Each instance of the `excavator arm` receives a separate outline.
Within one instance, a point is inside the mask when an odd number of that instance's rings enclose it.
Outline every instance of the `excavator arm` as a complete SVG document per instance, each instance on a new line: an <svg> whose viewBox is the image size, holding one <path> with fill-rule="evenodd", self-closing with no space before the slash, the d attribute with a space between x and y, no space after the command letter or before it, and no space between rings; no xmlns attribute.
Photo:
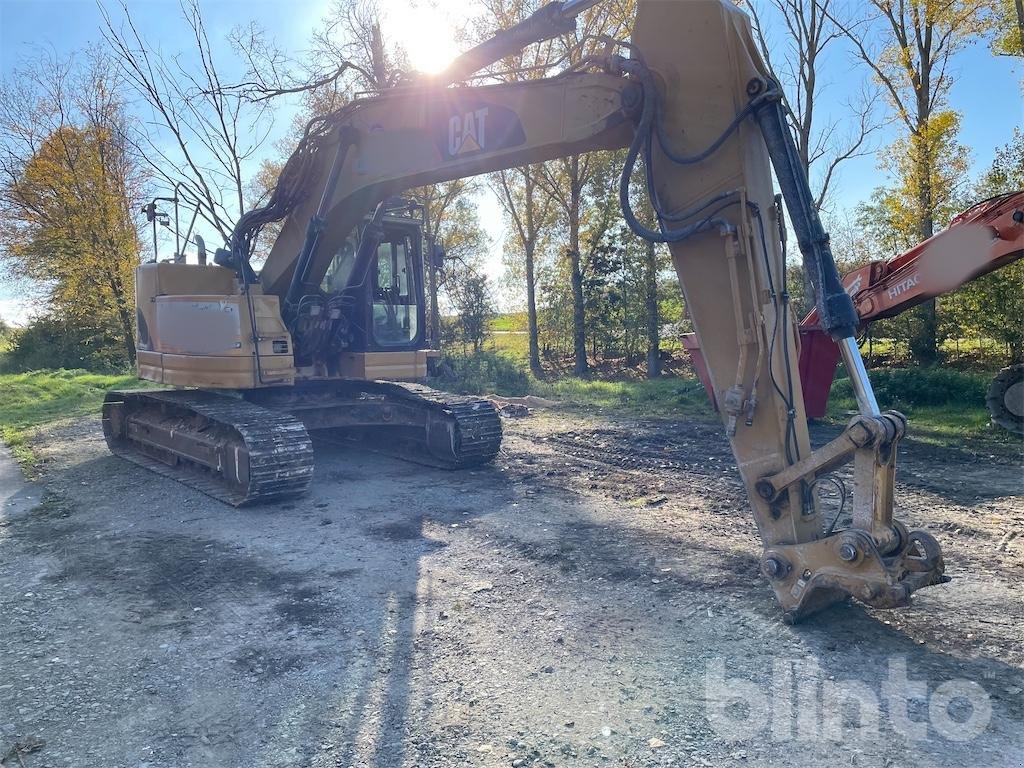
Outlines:
<svg viewBox="0 0 1024 768"><path fill-rule="evenodd" d="M977 203L951 220L949 227L891 259L873 261L846 274L843 283L857 310L861 330L876 320L893 317L927 300L953 291L969 282L1024 258L1024 190L997 196ZM841 351L820 328L817 309L812 309L800 323L801 340L800 369L806 411L810 418L823 418ZM994 421L1009 430L1021 433L1024 427L1019 388L1008 397L994 388L989 399Z"/></svg>
<svg viewBox="0 0 1024 768"><path fill-rule="evenodd" d="M977 203L951 220L949 227L891 259L874 261L848 273L843 278L843 285L853 299L862 327L873 321L895 316L931 298L945 294L977 278L995 271L1024 257L1024 190L997 196ZM806 327L819 327L818 311L812 310L800 323Z"/></svg>
<svg viewBox="0 0 1024 768"><path fill-rule="evenodd" d="M373 206L404 189L595 150L626 148L626 160L618 190L625 219L638 236L667 244L707 361L710 378L765 549L761 565L790 621L851 595L879 608L906 605L913 590L943 580L939 545L924 532L911 533L893 518L893 483L897 446L907 424L899 413L879 413L853 337L858 316L839 278L786 122L781 97L753 43L747 17L725 0L640 0L632 40L580 67L550 79L484 87L445 87L442 81L422 82L358 101L314 123L286 167L268 207L244 216L221 263L234 265L243 284L250 281L246 251L261 224L278 217L286 220L259 278L263 293L279 296L286 324L301 310L303 294L315 291L339 246ZM783 197L813 286L821 325L841 345L862 410L839 437L818 451L811 448L800 389L798 337L786 283ZM853 459L851 506L852 524L843 530L823 515L817 491L822 480ZM657 220L645 223L632 210L639 184L654 208ZM592 3L553 3L546 12L556 35L568 9ZM479 52L473 66L507 49L508 38ZM529 28L519 42L543 38L543 29ZM772 185L773 166L783 194L777 198ZM367 267L357 261L352 281ZM458 76L469 74L463 58Z"/></svg>

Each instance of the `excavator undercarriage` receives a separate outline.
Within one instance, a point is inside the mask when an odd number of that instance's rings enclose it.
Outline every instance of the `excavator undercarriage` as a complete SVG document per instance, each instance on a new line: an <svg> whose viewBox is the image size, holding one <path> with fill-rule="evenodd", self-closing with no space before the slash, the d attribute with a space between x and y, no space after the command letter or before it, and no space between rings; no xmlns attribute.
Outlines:
<svg viewBox="0 0 1024 768"><path fill-rule="evenodd" d="M238 506L297 496L307 491L313 475L313 434L337 435L371 449L414 462L447 469L467 468L490 462L501 447L501 420L492 402L480 398L452 395L412 383L349 380L233 393L196 390L161 391L145 390L111 392L103 404L103 429L109 448L117 455L196 488L228 504Z"/></svg>

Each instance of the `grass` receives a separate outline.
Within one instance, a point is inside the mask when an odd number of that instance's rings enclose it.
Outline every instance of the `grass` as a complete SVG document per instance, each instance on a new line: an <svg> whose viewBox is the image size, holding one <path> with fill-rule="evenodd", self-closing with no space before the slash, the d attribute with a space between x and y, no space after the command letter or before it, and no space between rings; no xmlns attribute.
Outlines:
<svg viewBox="0 0 1024 768"><path fill-rule="evenodd" d="M445 356L448 372L433 383L438 388L467 393L512 396L535 395L557 401L571 409L605 409L641 416L715 419L702 387L693 376L667 376L653 381L639 378L624 380L584 380L568 377L540 380L529 374L526 368L525 336L511 334L489 338L483 351L476 356L453 353ZM952 448L976 440L1005 444L1020 443L1019 438L991 426L984 398L991 378L990 373L966 372L937 367L930 369L904 368L879 368L871 371L871 379L882 408L899 410L909 418L913 439ZM838 378L833 388L827 419L838 424L844 424L857 407L847 378Z"/></svg>
<svg viewBox="0 0 1024 768"><path fill-rule="evenodd" d="M432 383L439 388L465 393L510 396L534 395L558 401L569 408L612 409L637 415L714 417L700 382L692 378L665 377L655 380L638 379L624 380L587 380L567 377L546 381L532 376L526 369L525 361L507 353L507 349L497 350L489 348L474 356L447 354L443 362L443 373Z"/></svg>
<svg viewBox="0 0 1024 768"><path fill-rule="evenodd" d="M1020 443L1020 438L991 425L985 399L991 379L991 373L963 372L940 367L929 369L907 368L876 369L869 372L880 407L899 411L908 417L911 437L918 441L951 447L963 444L964 440L980 439L1004 443ZM828 418L844 423L856 407L848 378L840 378L835 381L830 399Z"/></svg>
<svg viewBox="0 0 1024 768"><path fill-rule="evenodd" d="M529 353L529 339L526 333L511 332L502 334L490 335L482 346L488 351L494 352L515 361L522 363L525 367L528 363Z"/></svg>
<svg viewBox="0 0 1024 768"><path fill-rule="evenodd" d="M552 382L536 382L532 394L558 401L577 407L619 410L636 415L690 417L709 419L715 417L701 383L694 379L672 378L666 377L655 380L613 381L599 381L575 379L563 379Z"/></svg>
<svg viewBox="0 0 1024 768"><path fill-rule="evenodd" d="M104 394L113 388L130 388L146 385L133 376L97 374L82 370L65 370L64 369L0 375L0 436L26 471L31 473L36 460L27 439L35 428L66 419L99 413Z"/></svg>
<svg viewBox="0 0 1024 768"><path fill-rule="evenodd" d="M637 379L617 381L564 378L543 382L528 373L517 346L503 340L477 356L446 355L447 372L433 383L440 388L467 393L518 396L531 394L554 400L571 409L604 409L640 416L716 419L699 382L692 377L666 377L656 380ZM870 372L882 407L898 409L909 417L914 439L946 446L962 444L965 438L1019 444L1019 438L991 427L984 401L989 375L936 369L881 369ZM0 436L26 470L31 473L35 460L28 439L33 429L61 420L99 413L103 397L109 389L148 386L133 376L97 374L82 370L50 370L0 375ZM830 400L828 419L843 424L856 407L847 379L838 379ZM525 344L525 336L511 334L497 339L515 339Z"/></svg>
<svg viewBox="0 0 1024 768"><path fill-rule="evenodd" d="M496 315L491 319L489 329L493 332L525 332L528 327L527 313L523 311L519 312L505 313Z"/></svg>
<svg viewBox="0 0 1024 768"><path fill-rule="evenodd" d="M984 406L945 405L941 406L913 406L899 409L908 419L908 435L912 440L947 447L961 447L965 439L980 439L1002 443L1020 442L1018 437L991 425L988 411ZM857 409L854 398L832 398L830 402L827 418L838 423L846 423Z"/></svg>

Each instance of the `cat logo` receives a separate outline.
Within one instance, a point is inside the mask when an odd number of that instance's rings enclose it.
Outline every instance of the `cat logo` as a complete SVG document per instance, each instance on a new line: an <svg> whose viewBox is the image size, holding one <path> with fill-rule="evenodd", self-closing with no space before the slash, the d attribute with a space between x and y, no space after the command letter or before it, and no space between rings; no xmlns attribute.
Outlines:
<svg viewBox="0 0 1024 768"><path fill-rule="evenodd" d="M485 102L454 93L447 98L434 100L428 107L427 124L441 158L447 161L474 158L485 153L493 153L523 145L527 138L516 113L506 105Z"/></svg>
<svg viewBox="0 0 1024 768"><path fill-rule="evenodd" d="M486 148L486 132L487 118L489 111L489 107L481 107L472 111L451 115L448 124L448 153L451 157L482 151Z"/></svg>

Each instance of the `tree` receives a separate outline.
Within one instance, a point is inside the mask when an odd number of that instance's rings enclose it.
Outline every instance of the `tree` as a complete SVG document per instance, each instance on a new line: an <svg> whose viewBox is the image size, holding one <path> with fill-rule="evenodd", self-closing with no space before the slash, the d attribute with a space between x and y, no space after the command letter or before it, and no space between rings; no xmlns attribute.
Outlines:
<svg viewBox="0 0 1024 768"><path fill-rule="evenodd" d="M537 302L537 274L536 263L539 250L544 244L548 229L554 224L552 213L552 196L545 194L540 182L541 171L536 165L496 173L492 186L497 195L507 221L511 224L510 236L506 238L506 251L521 254L525 281L528 325L528 356L531 370L536 376L541 374Z"/></svg>
<svg viewBox="0 0 1024 768"><path fill-rule="evenodd" d="M573 313L573 337L574 375L582 377L588 374L586 342L586 315L583 282L581 243L581 218L583 213L584 193L601 169L602 157L607 161L608 153L590 153L585 155L575 154L543 165L545 184L558 206L566 232L565 256L568 263ZM614 7L608 10L602 9L585 13L578 22L575 32L560 39L559 56L569 66L579 65L594 51L604 44L599 36L617 38L627 33L626 25L633 16L623 17ZM600 237L590 240L595 247Z"/></svg>
<svg viewBox="0 0 1024 768"><path fill-rule="evenodd" d="M544 187L545 173L542 165L531 165L491 174L490 189L496 195L508 226L504 245L506 260L510 262L514 273L522 277L525 287L528 328L528 359L531 370L536 376L541 374L537 297L539 257L551 239L551 230L555 225L553 198ZM529 82L546 76L556 60L557 50L555 41L550 40L518 52L500 64L500 71L493 76L504 82ZM484 0L485 13L478 23L477 36L482 39L492 36L495 28L508 28L528 17L538 7L536 3L519 0Z"/></svg>
<svg viewBox="0 0 1024 768"><path fill-rule="evenodd" d="M950 299L959 305L960 329L972 331L979 336L997 340L1008 346L1013 362L1024 362L1024 262L1018 261L967 284L952 295ZM1024 131L1017 126L1010 142L997 150L992 165L979 179L973 190L974 201L1005 193L1024 189Z"/></svg>
<svg viewBox="0 0 1024 768"><path fill-rule="evenodd" d="M227 242L235 222L246 209L246 192L258 163L257 154L273 126L273 114L268 102L258 98L258 84L246 83L240 86L225 82L221 67L215 59L209 35L197 0L182 0L181 9L192 48L186 53L167 55L142 38L126 5L121 5L123 20L119 26L101 5L104 21L103 36L125 81L152 110L153 119L144 123L149 128L137 142L138 153L148 159L153 173L167 190L174 190L184 206L192 209Z"/></svg>
<svg viewBox="0 0 1024 768"><path fill-rule="evenodd" d="M646 372L649 379L654 379L661 376L660 326L660 316L658 298L658 283L659 261L657 245L652 241L645 240L643 244L645 253L644 266L644 296L647 338Z"/></svg>
<svg viewBox="0 0 1024 768"><path fill-rule="evenodd" d="M45 287L47 314L88 332L94 337L117 340L122 360L134 362L134 273L141 247L133 216L138 208L146 176L128 138L127 121L114 68L102 53L92 50L79 60L39 59L20 68L0 92L0 209L0 238L4 259L14 274Z"/></svg>
<svg viewBox="0 0 1024 768"><path fill-rule="evenodd" d="M1024 0L998 0L993 30L992 49L995 54L1017 57L1024 57Z"/></svg>
<svg viewBox="0 0 1024 768"><path fill-rule="evenodd" d="M481 257L489 248L489 240L480 223L474 198L480 188L475 179L459 179L416 189L411 193L424 207L424 214L433 239L444 248L446 265L439 271L431 265L427 276L430 284L431 338L438 342L441 338L440 324L443 305L457 306L476 288L462 285L462 281L478 277ZM438 294L443 291L444 301Z"/></svg>
<svg viewBox="0 0 1024 768"><path fill-rule="evenodd" d="M494 304L487 278L472 270L468 270L468 274L459 279L450 282L449 296L457 315L459 326L459 336L463 342L471 344L474 354L479 352L486 336L489 324L494 314Z"/></svg>
<svg viewBox="0 0 1024 768"><path fill-rule="evenodd" d="M787 117L794 134L798 153L805 172L817 187L814 197L816 207L820 209L825 203L840 165L850 159L870 153L869 138L880 126L874 115L872 94L862 94L858 104L847 104L848 114L841 120L835 118L822 124L819 101L822 87L819 68L827 51L842 34L829 17L833 0L737 0L751 16L753 29L759 48L772 76L784 89L788 106ZM780 60L774 54L778 49L767 30L776 26L783 30L786 55ZM846 135L840 135L840 124L853 125Z"/></svg>
<svg viewBox="0 0 1024 768"><path fill-rule="evenodd" d="M848 38L861 62L873 73L906 133L891 149L889 165L897 173L897 195L906 206L919 240L933 236L936 218L941 209L943 190L942 181L955 166L962 151L955 141L960 118L946 106L952 81L951 63L956 55L990 27L992 0L869 0L870 16L857 22L839 21L830 10L825 14ZM936 361L938 348L936 305L932 299L912 311L920 317L919 330L910 342L916 362L928 366Z"/></svg>

